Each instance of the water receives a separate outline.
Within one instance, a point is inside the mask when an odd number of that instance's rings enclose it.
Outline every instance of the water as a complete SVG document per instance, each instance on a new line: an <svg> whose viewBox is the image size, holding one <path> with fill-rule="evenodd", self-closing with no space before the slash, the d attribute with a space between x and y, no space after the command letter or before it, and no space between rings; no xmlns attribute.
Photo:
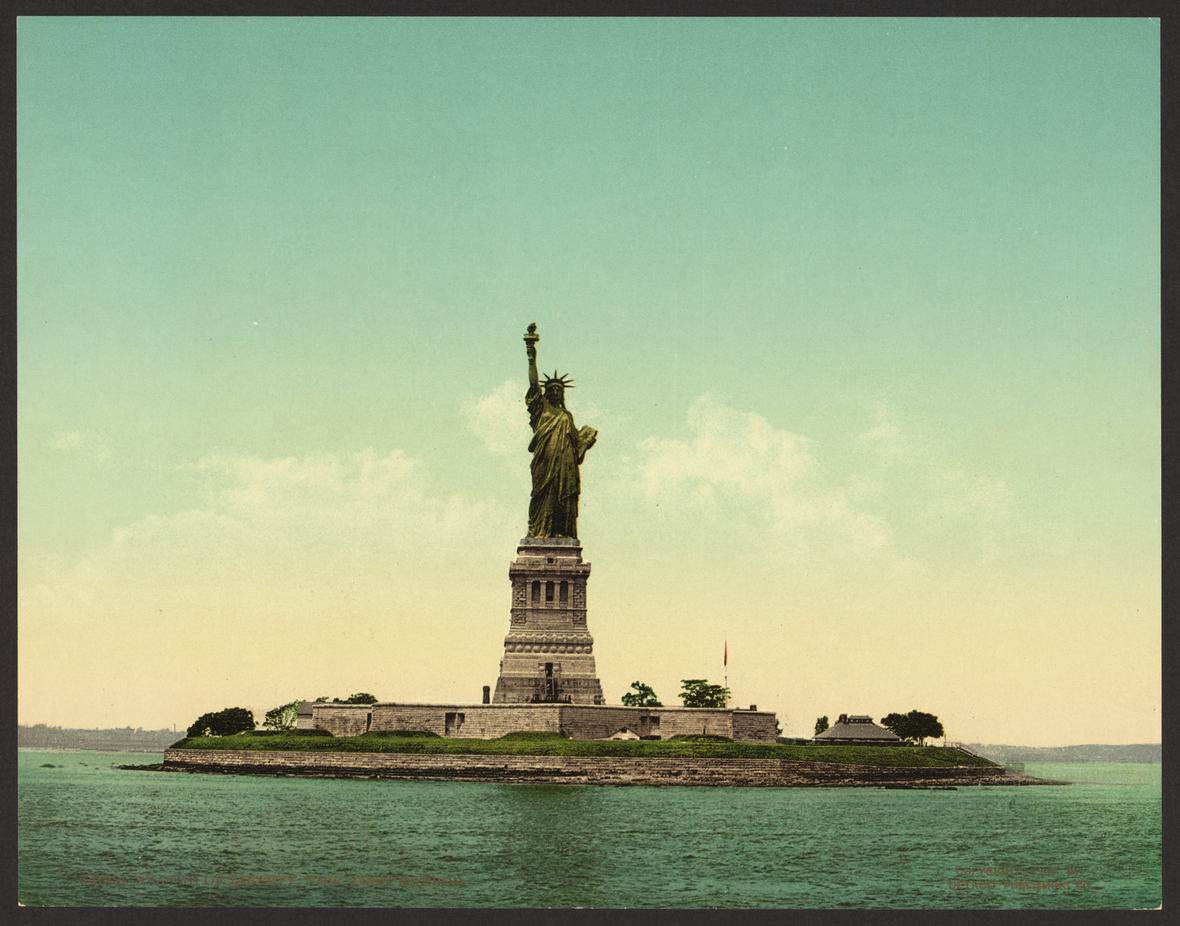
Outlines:
<svg viewBox="0 0 1180 926"><path fill-rule="evenodd" d="M595 787L271 778L120 771L114 765L160 762L162 755L19 752L19 900L26 905L165 906L584 907L1128 909L1161 904L1161 782L1159 765L1028 763L1027 774L1080 782L1070 787L966 788L951 792L866 789L787 789ZM985 869L1021 869L996 878ZM1005 887L1004 880L1050 886Z"/></svg>

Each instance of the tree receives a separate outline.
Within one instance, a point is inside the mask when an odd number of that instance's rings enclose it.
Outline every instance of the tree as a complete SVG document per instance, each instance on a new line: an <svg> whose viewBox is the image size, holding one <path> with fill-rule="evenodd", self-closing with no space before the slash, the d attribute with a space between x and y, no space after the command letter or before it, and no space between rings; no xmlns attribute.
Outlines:
<svg viewBox="0 0 1180 926"><path fill-rule="evenodd" d="M881 725L903 739L909 740L911 727L907 715L896 713L891 713L880 719Z"/></svg>
<svg viewBox="0 0 1180 926"><path fill-rule="evenodd" d="M815 735L819 735L829 729L829 718L825 715L818 718L815 724Z"/></svg>
<svg viewBox="0 0 1180 926"><path fill-rule="evenodd" d="M924 739L928 737L933 738L943 737L945 733L943 725L939 721L937 716L927 713L912 710L909 715L914 725L912 735L917 738L919 745L924 745Z"/></svg>
<svg viewBox="0 0 1180 926"><path fill-rule="evenodd" d="M924 739L928 737L938 738L945 735L943 726L935 715L914 710L907 714L891 713L880 720L881 724L901 738L919 745L924 745Z"/></svg>
<svg viewBox="0 0 1180 926"><path fill-rule="evenodd" d="M682 680L682 691L679 696L682 700L685 707L699 707L722 708L726 706L730 693L728 688L708 683L705 679Z"/></svg>
<svg viewBox="0 0 1180 926"><path fill-rule="evenodd" d="M651 687L638 681L634 681L630 686L635 692L628 692L622 696L622 704L629 706L652 707L663 707L662 703L658 700L655 692Z"/></svg>
<svg viewBox="0 0 1180 926"><path fill-rule="evenodd" d="M227 736L246 731L253 730L256 726L253 713L245 708L236 707L223 709L222 711L203 714L187 731L187 737L208 736Z"/></svg>
<svg viewBox="0 0 1180 926"><path fill-rule="evenodd" d="M341 704L350 704L369 705L377 703L378 699L370 693L361 692L353 695L346 699L332 698L330 703ZM320 696L312 703L329 703L329 698L326 696Z"/></svg>
<svg viewBox="0 0 1180 926"><path fill-rule="evenodd" d="M371 694L363 692L351 695L348 699L343 700L336 698L333 699L333 703L369 705L377 703L378 699Z"/></svg>
<svg viewBox="0 0 1180 926"><path fill-rule="evenodd" d="M296 723L299 709L304 701L296 700L275 708L267 712L263 725L265 728L277 730L292 730Z"/></svg>

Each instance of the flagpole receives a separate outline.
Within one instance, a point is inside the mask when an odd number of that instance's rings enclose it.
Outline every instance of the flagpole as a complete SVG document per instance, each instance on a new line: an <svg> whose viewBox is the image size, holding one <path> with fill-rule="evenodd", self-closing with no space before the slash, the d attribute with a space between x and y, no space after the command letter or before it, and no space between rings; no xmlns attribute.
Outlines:
<svg viewBox="0 0 1180 926"><path fill-rule="evenodd" d="M727 660L727 638L724 644L724 654L723 658L724 674L724 678L723 687L728 691ZM726 698L726 707L728 704L728 692Z"/></svg>

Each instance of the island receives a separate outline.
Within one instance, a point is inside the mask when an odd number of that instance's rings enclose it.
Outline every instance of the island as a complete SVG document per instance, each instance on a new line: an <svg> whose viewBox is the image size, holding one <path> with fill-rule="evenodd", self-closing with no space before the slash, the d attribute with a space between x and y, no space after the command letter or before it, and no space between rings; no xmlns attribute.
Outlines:
<svg viewBox="0 0 1180 926"><path fill-rule="evenodd" d="M449 738L409 731L337 738L323 731L261 732L224 737L187 737L166 750L163 764L131 767L151 771L305 777L601 785L789 787L865 787L945 789L971 786L1064 784L1012 773L986 759L948 747L867 747L736 743L717 736L680 736L664 741L574 741L559 734L524 731L489 740Z"/></svg>

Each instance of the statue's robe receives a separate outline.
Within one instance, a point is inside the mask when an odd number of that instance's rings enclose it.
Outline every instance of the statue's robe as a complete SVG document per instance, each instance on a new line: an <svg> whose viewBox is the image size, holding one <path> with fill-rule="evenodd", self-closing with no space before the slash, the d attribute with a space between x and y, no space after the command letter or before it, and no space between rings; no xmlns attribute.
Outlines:
<svg viewBox="0 0 1180 926"><path fill-rule="evenodd" d="M528 536L542 538L563 537L576 538L580 481L579 466L597 434L589 427L578 433L571 411L550 403L539 386L531 385L525 397L534 436L528 447L533 455L531 467L533 485L530 503Z"/></svg>

